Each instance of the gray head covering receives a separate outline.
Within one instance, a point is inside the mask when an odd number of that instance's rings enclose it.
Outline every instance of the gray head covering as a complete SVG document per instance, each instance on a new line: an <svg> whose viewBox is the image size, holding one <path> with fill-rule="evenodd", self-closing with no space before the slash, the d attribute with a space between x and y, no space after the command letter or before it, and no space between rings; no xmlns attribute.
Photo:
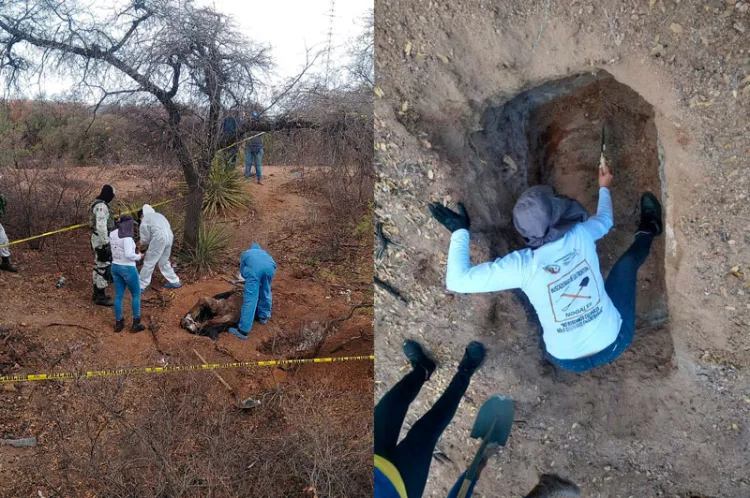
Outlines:
<svg viewBox="0 0 750 498"><path fill-rule="evenodd" d="M119 219L118 232L119 239L130 237L131 239L134 235L134 224L132 216L127 214L123 214Z"/></svg>
<svg viewBox="0 0 750 498"><path fill-rule="evenodd" d="M539 185L527 189L518 200L513 211L513 218L514 224L519 233L526 239L528 245L533 248L537 248L561 238L577 224L587 220L589 216L586 210L578 201L570 199L564 196L556 196L552 188L547 185Z"/></svg>

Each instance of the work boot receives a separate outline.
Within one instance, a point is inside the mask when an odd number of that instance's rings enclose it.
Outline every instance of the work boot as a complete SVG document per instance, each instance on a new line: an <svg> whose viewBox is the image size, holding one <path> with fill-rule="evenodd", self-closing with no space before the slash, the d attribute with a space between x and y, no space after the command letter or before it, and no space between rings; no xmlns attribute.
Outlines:
<svg viewBox="0 0 750 498"><path fill-rule="evenodd" d="M145 325L144 327L141 323L141 319L139 318L133 318L133 323L130 330L131 333L135 333L140 332L145 330Z"/></svg>
<svg viewBox="0 0 750 498"><path fill-rule="evenodd" d="M406 340L402 347L404 354L414 369L420 368L424 370L425 374L425 380L429 380L429 379L436 368L436 363L429 353L419 342L412 340Z"/></svg>
<svg viewBox="0 0 750 498"><path fill-rule="evenodd" d="M2 262L0 265L0 270L16 273L18 272L17 268L13 266L12 265L9 257L2 257Z"/></svg>
<svg viewBox="0 0 750 498"><path fill-rule="evenodd" d="M651 192L647 192L642 195L640 202L641 219L636 233L648 233L655 237L661 234L663 230L662 217L662 208L657 198Z"/></svg>
<svg viewBox="0 0 750 498"><path fill-rule="evenodd" d="M105 290L94 287L94 292L93 297L94 303L98 305L111 307L114 303L111 297L107 295Z"/></svg>
<svg viewBox="0 0 750 498"><path fill-rule="evenodd" d="M486 348L481 342L473 341L466 346L465 353L459 365L458 369L460 372L464 372L471 375L477 370L484 360L486 353Z"/></svg>
<svg viewBox="0 0 750 498"><path fill-rule="evenodd" d="M114 332L117 333L121 333L124 328L124 319L119 319L121 320L116 320L116 322L114 328Z"/></svg>

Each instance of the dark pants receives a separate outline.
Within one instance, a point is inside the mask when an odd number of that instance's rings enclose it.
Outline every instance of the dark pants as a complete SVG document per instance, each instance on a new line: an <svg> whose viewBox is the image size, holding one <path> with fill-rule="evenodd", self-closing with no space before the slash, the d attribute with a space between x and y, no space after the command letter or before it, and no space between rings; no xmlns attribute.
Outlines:
<svg viewBox="0 0 750 498"><path fill-rule="evenodd" d="M229 169L233 169L236 165L237 155L238 157L239 145L235 145L228 148L223 151L224 155L225 166Z"/></svg>
<svg viewBox="0 0 750 498"><path fill-rule="evenodd" d="M399 434L409 406L416 397L425 381L425 373L421 368L410 372L385 394L375 407L374 416L374 453L390 461L398 470L404 482L408 498L420 498L424 491L434 450L439 438L454 416L458 406L470 383L470 375L460 371L455 374L448 387L430 410L412 426L403 440L398 444Z"/></svg>
<svg viewBox="0 0 750 498"><path fill-rule="evenodd" d="M550 357L553 363L566 370L578 373L584 372L613 361L619 357L632 343L635 330L635 321L637 282L637 272L648 257L653 240L653 236L642 232L637 234L633 243L614 265L605 283L605 290L622 317L622 325L616 340L604 350L587 357L570 360L563 360Z"/></svg>

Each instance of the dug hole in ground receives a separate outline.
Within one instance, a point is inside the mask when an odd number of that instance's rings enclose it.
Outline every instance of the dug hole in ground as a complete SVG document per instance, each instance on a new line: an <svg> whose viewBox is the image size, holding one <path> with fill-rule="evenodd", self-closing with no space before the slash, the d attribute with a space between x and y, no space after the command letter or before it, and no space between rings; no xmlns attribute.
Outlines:
<svg viewBox="0 0 750 498"><path fill-rule="evenodd" d="M371 423L373 366L371 360L272 368L242 368L217 370L242 398L260 400L262 405L241 413L221 383L208 372L132 376L73 381L3 384L0 390L0 432L3 438L37 437L37 446L29 449L0 445L0 496L84 496L87 492L113 495L164 496L198 496L210 492L218 496L350 496L371 491ZM232 235L226 256L214 275L194 280L181 273L184 287L171 291L160 288L163 280L157 268L151 288L143 297L142 313L147 332L113 334L113 310L91 303L91 254L87 229L52 237L43 251L13 248L20 273L0 275L0 363L3 375L153 366L200 364L194 349L211 363L372 354L372 238L345 231L339 252L330 252L329 208L316 182L329 179L323 169L263 165L264 185L246 182L253 206L221 222ZM247 342L223 332L215 344L209 337L197 337L180 328L179 321L199 298L227 291L238 270L240 253L256 241L274 257L278 265L273 284L273 315L268 325L255 324ZM147 187L144 167L75 168L82 185L96 189L105 181L115 185L121 198L135 197ZM124 309L127 327L131 320L130 298L126 297ZM61 289L54 288L60 273L68 279Z"/></svg>
<svg viewBox="0 0 750 498"><path fill-rule="evenodd" d="M404 430L425 413L446 387L468 341L485 342L490 353L437 447L425 496L444 496L470 461L479 443L469 438L475 414L485 399L498 392L516 401L516 423L507 446L488 463L474 496L505 497L526 495L542 473L555 472L576 482L588 497L745 497L750 495L750 425L750 302L748 298L747 199L750 141L746 135L750 102L750 63L745 30L750 18L745 2L597 1L497 2L480 5L440 2L376 1L377 96L376 101L376 214L392 244L376 263L376 276L393 288L376 292L376 401L409 369L400 347L406 337L419 339L436 354L440 366L410 409ZM511 210L520 193L530 185L549 184L596 212L597 177L602 124L614 176L612 190L615 226L597 246L604 276L629 245L637 223L639 193L649 190L663 201L666 228L639 274L636 336L632 347L615 362L580 376L558 370L543 361L538 327L521 293L459 295L446 292L444 282L449 233L429 216L428 202L465 202L472 220L472 261L476 264L524 247L512 224Z"/></svg>

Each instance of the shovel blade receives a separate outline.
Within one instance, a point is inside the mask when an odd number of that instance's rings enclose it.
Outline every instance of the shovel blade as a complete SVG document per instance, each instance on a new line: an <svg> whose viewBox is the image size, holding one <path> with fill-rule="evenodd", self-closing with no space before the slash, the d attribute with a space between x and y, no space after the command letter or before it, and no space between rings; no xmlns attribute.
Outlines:
<svg viewBox="0 0 750 498"><path fill-rule="evenodd" d="M481 439L485 442L490 443L495 443L501 446L505 446L511 431L514 419L514 404L511 398L498 395L493 395L483 404L478 413L472 430L471 437L477 439Z"/></svg>

